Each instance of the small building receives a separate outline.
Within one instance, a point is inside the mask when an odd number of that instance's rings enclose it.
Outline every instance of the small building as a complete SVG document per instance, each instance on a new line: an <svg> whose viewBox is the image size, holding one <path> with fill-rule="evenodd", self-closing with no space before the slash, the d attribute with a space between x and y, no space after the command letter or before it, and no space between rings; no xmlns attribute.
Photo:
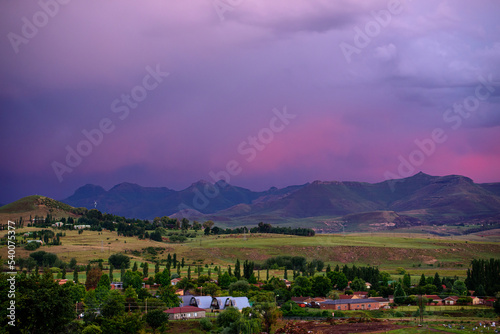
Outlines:
<svg viewBox="0 0 500 334"><path fill-rule="evenodd" d="M430 305L440 306L443 305L443 299L436 295L424 295L425 298L427 298L427 304Z"/></svg>
<svg viewBox="0 0 500 334"><path fill-rule="evenodd" d="M166 310L164 312L168 314L169 320L177 320L194 319L203 318L207 315L205 309L193 306L185 306L183 307L177 307Z"/></svg>
<svg viewBox="0 0 500 334"><path fill-rule="evenodd" d="M339 299L345 300L348 299L353 299L353 295L348 295L342 294L344 295L339 295Z"/></svg>
<svg viewBox="0 0 500 334"><path fill-rule="evenodd" d="M193 306L201 308L206 310L210 310L211 309L212 299L214 299L210 296L191 296L189 303L189 306Z"/></svg>
<svg viewBox="0 0 500 334"><path fill-rule="evenodd" d="M60 285L65 285L63 284L67 283L68 280L66 279L55 279L55 283L56 282Z"/></svg>
<svg viewBox="0 0 500 334"><path fill-rule="evenodd" d="M495 298L488 298L490 299L485 299L484 301L484 305L492 307L496 300Z"/></svg>
<svg viewBox="0 0 500 334"><path fill-rule="evenodd" d="M472 304L475 305L480 305L484 304L484 300L482 298L476 297L472 297Z"/></svg>
<svg viewBox="0 0 500 334"><path fill-rule="evenodd" d="M458 296L450 296L443 299L444 306L445 305L456 305L459 298Z"/></svg>
<svg viewBox="0 0 500 334"><path fill-rule="evenodd" d="M223 310L227 307L232 305L231 298L233 297L227 296L223 297L212 297L212 300L210 308L213 310L219 311Z"/></svg>
<svg viewBox="0 0 500 334"><path fill-rule="evenodd" d="M62 227L64 224L61 222L57 222L51 225L53 227Z"/></svg>
<svg viewBox="0 0 500 334"><path fill-rule="evenodd" d="M341 298L337 300L328 300L320 304L320 309L343 310L377 310L380 308L380 304L378 301L371 299L348 299L342 300Z"/></svg>
<svg viewBox="0 0 500 334"><path fill-rule="evenodd" d="M91 226L89 225L74 225L74 227L73 225L74 229L82 229L91 228Z"/></svg>
<svg viewBox="0 0 500 334"><path fill-rule="evenodd" d="M298 306L302 307L306 307L307 305L307 304L306 300L310 298L308 297L293 297L290 299L298 305Z"/></svg>
<svg viewBox="0 0 500 334"><path fill-rule="evenodd" d="M251 307L251 306L247 297L230 297L230 305L225 306L231 306L236 308L240 311L247 307Z"/></svg>
<svg viewBox="0 0 500 334"><path fill-rule="evenodd" d="M381 297L370 297L369 299L375 300L375 301L379 302L379 308L383 309L387 309L390 308L389 303L390 305L389 299Z"/></svg>
<svg viewBox="0 0 500 334"><path fill-rule="evenodd" d="M111 290L122 290L123 288L123 282L113 282L109 285L111 285Z"/></svg>
<svg viewBox="0 0 500 334"><path fill-rule="evenodd" d="M358 292L353 292L353 299L356 298L362 299L366 299L368 296L368 292L362 291L356 291Z"/></svg>
<svg viewBox="0 0 500 334"><path fill-rule="evenodd" d="M32 243L33 242L38 243L42 245L43 245L43 241L41 240L28 240L27 243Z"/></svg>
<svg viewBox="0 0 500 334"><path fill-rule="evenodd" d="M175 286L177 283L181 281L181 279L179 278L175 278L171 280L171 285Z"/></svg>

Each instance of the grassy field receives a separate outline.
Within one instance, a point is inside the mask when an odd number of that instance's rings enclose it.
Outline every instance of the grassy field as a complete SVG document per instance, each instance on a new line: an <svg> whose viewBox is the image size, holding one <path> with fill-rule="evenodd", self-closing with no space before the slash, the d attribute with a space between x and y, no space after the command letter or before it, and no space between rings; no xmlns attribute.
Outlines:
<svg viewBox="0 0 500 334"><path fill-rule="evenodd" d="M442 276L464 276L469 262L474 258L486 258L497 257L500 252L500 244L495 241L479 241L474 236L469 240L438 237L416 234L384 233L349 234L342 235L334 234L317 235L313 237L306 237L265 234L204 236L199 233L198 237L181 244L141 240L135 237L118 236L116 232L104 231L85 231L81 234L74 230L65 230L59 246L43 246L38 249L57 254L62 260L67 262L74 257L81 264L86 264L91 260L102 259L106 261L111 254L122 252L131 256L133 261L141 262L166 259L168 254L176 253L178 261L185 257L186 264L231 265L238 259L243 260L248 259L259 263L270 257L279 255L304 256L309 259L320 259L333 266L337 264L376 265L392 274L396 274L396 269L401 266L414 276L419 276L423 273L427 276L433 275L436 271ZM149 247L155 247L158 251L155 259L143 251ZM30 252L18 246L17 257L28 257ZM282 276L283 271L271 271L271 275ZM24 228L16 232L23 233L37 228ZM150 273L155 268L150 265Z"/></svg>

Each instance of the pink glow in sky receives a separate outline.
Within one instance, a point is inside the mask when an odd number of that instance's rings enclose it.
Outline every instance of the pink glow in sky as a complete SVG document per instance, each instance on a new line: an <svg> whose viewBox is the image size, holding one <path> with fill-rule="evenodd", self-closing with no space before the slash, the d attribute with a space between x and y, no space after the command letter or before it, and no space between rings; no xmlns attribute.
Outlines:
<svg viewBox="0 0 500 334"><path fill-rule="evenodd" d="M222 0L80 1L43 0L26 2L5 0L0 6L0 136L0 204L36 193L60 199L69 196L77 187L91 182L108 188L121 182L181 189L200 179L210 180L209 172L224 170L229 161L238 161L242 171L230 179L232 184L258 190L322 180L381 182L389 175L404 176L397 173L402 158L408 160L419 147L415 142L429 140L437 128L445 138L413 168L433 175L462 174L478 182L500 182L500 2L492 0L402 1L254 0L232 1ZM82 132L94 130L109 119L109 130L73 168L66 163L67 147L74 149L86 138ZM293 117L249 160L249 138L269 129L276 110L285 108ZM150 74L157 67L165 76ZM453 105L467 103L469 111ZM225 12L213 4L224 3Z"/></svg>

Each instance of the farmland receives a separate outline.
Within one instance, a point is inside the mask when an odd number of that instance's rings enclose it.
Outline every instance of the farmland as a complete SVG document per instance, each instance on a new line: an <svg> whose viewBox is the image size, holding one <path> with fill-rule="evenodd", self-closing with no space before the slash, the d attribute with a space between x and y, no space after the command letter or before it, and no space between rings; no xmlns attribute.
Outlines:
<svg viewBox="0 0 500 334"><path fill-rule="evenodd" d="M317 235L313 237L290 236L270 234L222 235L203 236L199 231L197 237L182 243L172 243L155 241L133 237L118 236L116 232L105 230L100 232L86 230L80 234L74 230L65 230L59 246L43 246L38 249L57 254L60 259L67 262L74 257L81 264L86 264L91 260L102 259L106 261L111 254L126 253L135 261L152 261L151 257L146 256L144 250L149 247L161 249L153 260L166 260L168 253L176 253L178 258L185 258L187 263L224 265L233 264L236 259L247 259L259 263L271 257L281 255L300 255L310 259L319 259L332 266L337 264L374 265L394 275L398 267L403 267L411 274L418 275L422 274L431 275L437 271L442 276L455 276L463 277L470 261L474 258L489 258L497 256L500 252L500 246L493 237L481 238L473 235L468 238L462 237L453 239L412 233L374 233L338 235L334 234ZM29 251L18 247L18 257L29 257ZM38 228L24 228L17 231L19 235L28 231L39 230Z"/></svg>

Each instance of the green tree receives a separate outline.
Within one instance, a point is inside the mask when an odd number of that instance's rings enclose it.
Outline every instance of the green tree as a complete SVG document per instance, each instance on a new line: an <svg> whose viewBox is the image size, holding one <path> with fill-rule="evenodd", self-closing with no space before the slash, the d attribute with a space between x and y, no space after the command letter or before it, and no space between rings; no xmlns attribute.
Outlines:
<svg viewBox="0 0 500 334"><path fill-rule="evenodd" d="M350 285L352 290L357 291L365 291L366 289L366 282L362 279L357 277L352 281L351 285Z"/></svg>
<svg viewBox="0 0 500 334"><path fill-rule="evenodd" d="M75 309L68 289L61 286L48 276L44 277L16 275L16 328L21 328L28 333L60 333L75 317ZM0 288L2 296L7 296L10 282L6 280L11 276L0 273ZM3 313L3 318L7 320L7 315ZM1 309L6 313L6 307Z"/></svg>
<svg viewBox="0 0 500 334"><path fill-rule="evenodd" d="M159 262L156 262L155 267L155 274L159 272L160 270L160 266Z"/></svg>
<svg viewBox="0 0 500 334"><path fill-rule="evenodd" d="M122 280L123 282L123 288L125 289L130 286L131 286L136 290L141 288L142 286L142 279L140 273L136 271L132 271L128 270L124 275Z"/></svg>
<svg viewBox="0 0 500 334"><path fill-rule="evenodd" d="M234 275L239 281L241 278L241 273L240 262L238 258L236 261L236 263L234 269Z"/></svg>
<svg viewBox="0 0 500 334"><path fill-rule="evenodd" d="M75 266L75 268L73 274L73 280L75 284L78 284L79 283L78 270Z"/></svg>
<svg viewBox="0 0 500 334"><path fill-rule="evenodd" d="M229 293L232 294L236 291L244 293L247 293L250 287L248 281L244 280L237 280L239 281L230 284L229 287Z"/></svg>
<svg viewBox="0 0 500 334"><path fill-rule="evenodd" d="M327 272L327 276L330 280L332 284L332 288L334 289L341 290L345 289L348 285L348 280L346 276L343 272L335 271L329 271L331 272Z"/></svg>
<svg viewBox="0 0 500 334"><path fill-rule="evenodd" d="M111 318L103 318L101 326L103 333L110 334L136 334L142 329L144 325L144 321L139 313L133 313L129 314L123 314L123 315Z"/></svg>
<svg viewBox="0 0 500 334"><path fill-rule="evenodd" d="M113 272L114 268L113 264L110 264L109 267L109 276L110 282L113 282Z"/></svg>
<svg viewBox="0 0 500 334"><path fill-rule="evenodd" d="M111 288L110 283L111 283L108 275L103 273L97 285L97 289L98 287L102 287L108 290L112 289Z"/></svg>
<svg viewBox="0 0 500 334"><path fill-rule="evenodd" d="M85 296L86 292L85 288L83 285L79 284L75 284L71 281L67 281L63 286L63 288L67 289L71 297L71 299L73 304L79 302L81 302Z"/></svg>
<svg viewBox="0 0 500 334"><path fill-rule="evenodd" d="M418 285L421 287L425 286L427 283L426 279L424 274L422 274Z"/></svg>
<svg viewBox="0 0 500 334"><path fill-rule="evenodd" d="M171 276L170 271L167 266L160 275L158 277L159 281L157 282L163 286L170 285L171 283Z"/></svg>
<svg viewBox="0 0 500 334"><path fill-rule="evenodd" d="M203 284L203 293L210 296L215 297L219 296L221 290L217 284L209 282L207 282Z"/></svg>
<svg viewBox="0 0 500 334"><path fill-rule="evenodd" d="M406 294L401 284L397 284L394 291L394 302L397 304L402 304L404 303L406 298Z"/></svg>
<svg viewBox="0 0 500 334"><path fill-rule="evenodd" d="M230 284L231 284L231 278L228 272L224 272L220 277L219 275L218 282L219 286L223 289L228 289Z"/></svg>
<svg viewBox="0 0 500 334"><path fill-rule="evenodd" d="M150 311L146 314L145 319L148 325L152 328L154 333L156 333L156 330L160 327L168 322L168 315L161 309L155 309L151 311Z"/></svg>
<svg viewBox="0 0 500 334"><path fill-rule="evenodd" d="M304 276L298 276L293 283L292 288L292 294L295 296L308 296L311 294L312 290L312 283L309 278L308 278Z"/></svg>
<svg viewBox="0 0 500 334"><path fill-rule="evenodd" d="M133 272L137 272L138 271L138 267L137 262L134 262L134 264L132 270Z"/></svg>
<svg viewBox="0 0 500 334"><path fill-rule="evenodd" d="M453 285L453 286L452 290L453 294L460 296L465 296L467 293L467 288L464 282L460 281L461 280L456 280Z"/></svg>
<svg viewBox="0 0 500 334"><path fill-rule="evenodd" d="M93 324L89 324L91 325L86 326L81 333L84 334L102 334L102 330L101 329L98 325Z"/></svg>
<svg viewBox="0 0 500 334"><path fill-rule="evenodd" d="M403 279L403 286L406 288L410 288L411 286L411 275L409 273L405 273L407 274L404 274Z"/></svg>
<svg viewBox="0 0 500 334"><path fill-rule="evenodd" d="M159 291L160 296L161 300L165 303L168 308L177 307L180 305L180 301L179 296L175 293L175 289L176 288L171 285L167 286L162 286Z"/></svg>
<svg viewBox="0 0 500 334"><path fill-rule="evenodd" d="M257 312L262 315L264 331L270 334L272 325L276 323L280 319L282 314L280 310L277 308L275 303L271 302L272 303L266 302L268 303L257 303L254 307Z"/></svg>
<svg viewBox="0 0 500 334"><path fill-rule="evenodd" d="M329 278L325 276L321 275L317 275L311 278L312 285L312 290L314 295L323 297L327 295L331 288L331 282Z"/></svg>
<svg viewBox="0 0 500 334"><path fill-rule="evenodd" d="M131 258L126 255L119 253L111 255L108 259L108 262L114 266L114 268L123 269L128 269L130 266L130 259Z"/></svg>
<svg viewBox="0 0 500 334"><path fill-rule="evenodd" d="M148 277L148 263L146 263L148 262L144 263L143 268L143 277Z"/></svg>
<svg viewBox="0 0 500 334"><path fill-rule="evenodd" d="M481 284L480 284L477 289L474 293L474 295L480 297L484 297L486 296L486 292L483 285Z"/></svg>
<svg viewBox="0 0 500 334"><path fill-rule="evenodd" d="M122 295L118 290L112 290L109 294L107 298L101 307L101 313L103 317L111 318L125 314L125 304L126 300L124 295Z"/></svg>

